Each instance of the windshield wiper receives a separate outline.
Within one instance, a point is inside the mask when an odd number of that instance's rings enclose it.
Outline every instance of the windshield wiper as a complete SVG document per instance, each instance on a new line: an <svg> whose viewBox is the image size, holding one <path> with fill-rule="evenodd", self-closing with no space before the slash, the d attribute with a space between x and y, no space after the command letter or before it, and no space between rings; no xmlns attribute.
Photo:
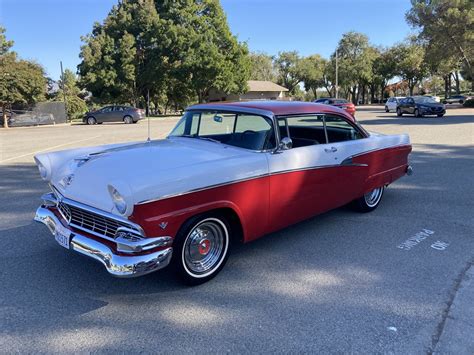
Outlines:
<svg viewBox="0 0 474 355"><path fill-rule="evenodd" d="M180 136L181 137L190 138L194 138L202 140L205 140L217 143L221 143L220 141L212 138L199 136L195 135L188 135L185 134Z"/></svg>

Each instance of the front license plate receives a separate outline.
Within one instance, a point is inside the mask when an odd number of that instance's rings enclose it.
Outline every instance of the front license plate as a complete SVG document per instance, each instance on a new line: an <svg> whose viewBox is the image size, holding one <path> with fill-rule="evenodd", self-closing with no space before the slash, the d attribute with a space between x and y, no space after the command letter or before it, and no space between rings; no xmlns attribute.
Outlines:
<svg viewBox="0 0 474 355"><path fill-rule="evenodd" d="M55 238L58 243L62 246L67 249L69 249L70 240L71 232L61 224L57 224L56 226L55 233Z"/></svg>

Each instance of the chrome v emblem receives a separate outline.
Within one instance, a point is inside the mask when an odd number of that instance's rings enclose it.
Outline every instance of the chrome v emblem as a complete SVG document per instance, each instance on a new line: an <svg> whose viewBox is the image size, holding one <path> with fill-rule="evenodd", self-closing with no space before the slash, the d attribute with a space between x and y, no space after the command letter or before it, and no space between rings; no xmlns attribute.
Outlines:
<svg viewBox="0 0 474 355"><path fill-rule="evenodd" d="M162 230L166 229L166 228L168 224L168 222L161 222L159 225L161 229L164 229Z"/></svg>

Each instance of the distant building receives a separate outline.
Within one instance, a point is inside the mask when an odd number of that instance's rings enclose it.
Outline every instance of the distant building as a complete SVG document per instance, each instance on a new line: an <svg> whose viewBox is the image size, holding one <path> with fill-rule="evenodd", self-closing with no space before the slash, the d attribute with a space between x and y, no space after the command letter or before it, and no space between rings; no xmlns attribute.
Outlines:
<svg viewBox="0 0 474 355"><path fill-rule="evenodd" d="M248 92L241 94L227 94L220 91L211 89L208 98L207 102L226 101L258 100L285 100L288 89L272 82L268 81L257 81L251 80L247 82L248 86Z"/></svg>

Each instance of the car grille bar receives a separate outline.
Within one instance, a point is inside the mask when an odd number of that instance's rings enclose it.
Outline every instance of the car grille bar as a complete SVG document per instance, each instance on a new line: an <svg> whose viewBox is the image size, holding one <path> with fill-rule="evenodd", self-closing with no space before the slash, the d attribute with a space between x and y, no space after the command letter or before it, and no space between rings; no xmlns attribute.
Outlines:
<svg viewBox="0 0 474 355"><path fill-rule="evenodd" d="M58 201L57 207L61 214L70 226L90 233L97 236L104 237L108 239L114 239L119 228L123 227L137 232L137 235L141 235L140 230L131 224L100 215L74 205L66 203L63 201Z"/></svg>

